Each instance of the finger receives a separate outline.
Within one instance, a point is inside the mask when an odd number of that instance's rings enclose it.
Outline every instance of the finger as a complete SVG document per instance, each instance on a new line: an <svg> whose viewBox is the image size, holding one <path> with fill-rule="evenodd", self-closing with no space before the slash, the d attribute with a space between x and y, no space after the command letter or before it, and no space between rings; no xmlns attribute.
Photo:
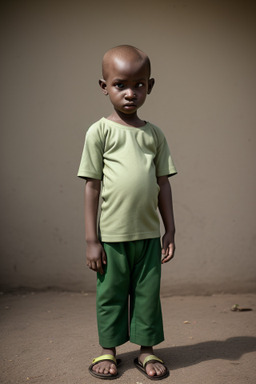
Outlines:
<svg viewBox="0 0 256 384"><path fill-rule="evenodd" d="M98 260L97 263L97 270L102 276L104 273L104 272L101 260Z"/></svg>
<svg viewBox="0 0 256 384"><path fill-rule="evenodd" d="M97 267L94 261L93 261L89 263L91 264L90 265L89 268L94 271L97 271Z"/></svg>
<svg viewBox="0 0 256 384"><path fill-rule="evenodd" d="M102 262L105 266L107 263L107 257L105 252L104 251L103 249L102 256Z"/></svg>
<svg viewBox="0 0 256 384"><path fill-rule="evenodd" d="M170 244L168 251L168 256L170 261L174 256L175 248L176 247L172 244Z"/></svg>
<svg viewBox="0 0 256 384"><path fill-rule="evenodd" d="M170 244L167 251L167 255L162 259L162 263L165 263L171 260L174 256L174 251L175 249L173 245L174 244Z"/></svg>
<svg viewBox="0 0 256 384"><path fill-rule="evenodd" d="M163 264L171 260L171 257L169 256L165 256L162 260L162 264Z"/></svg>

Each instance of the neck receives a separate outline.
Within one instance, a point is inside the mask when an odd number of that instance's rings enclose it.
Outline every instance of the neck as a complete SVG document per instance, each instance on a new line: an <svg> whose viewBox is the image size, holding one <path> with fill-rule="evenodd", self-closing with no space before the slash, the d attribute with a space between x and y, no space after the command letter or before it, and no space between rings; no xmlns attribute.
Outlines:
<svg viewBox="0 0 256 384"><path fill-rule="evenodd" d="M118 111L115 110L108 118L110 120L119 123L123 125L138 127L141 127L145 125L145 121L141 120L138 116L136 111L134 114L123 114L122 112Z"/></svg>

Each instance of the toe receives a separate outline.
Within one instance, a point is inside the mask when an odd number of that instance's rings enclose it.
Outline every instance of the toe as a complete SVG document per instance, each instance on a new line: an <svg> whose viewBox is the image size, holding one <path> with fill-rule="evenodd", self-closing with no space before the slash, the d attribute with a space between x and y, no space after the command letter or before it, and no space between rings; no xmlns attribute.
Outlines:
<svg viewBox="0 0 256 384"><path fill-rule="evenodd" d="M147 374L152 377L153 376L160 376L164 374L165 372L165 368L162 364L158 363L154 363L150 364L147 364L146 369Z"/></svg>
<svg viewBox="0 0 256 384"><path fill-rule="evenodd" d="M103 361L93 366L92 370L100 374L104 374L106 375L110 373L110 374L115 375L117 372L115 364L109 363L111 362Z"/></svg>
<svg viewBox="0 0 256 384"><path fill-rule="evenodd" d="M115 364L111 364L109 371L111 374L116 374L117 372Z"/></svg>
<svg viewBox="0 0 256 384"><path fill-rule="evenodd" d="M153 364L147 364L146 369L147 374L150 376L155 376L156 374L156 372L154 368Z"/></svg>
<svg viewBox="0 0 256 384"><path fill-rule="evenodd" d="M154 368L155 368L156 373L158 376L164 374L165 370L164 366L161 364L157 364L159 363L155 364Z"/></svg>
<svg viewBox="0 0 256 384"><path fill-rule="evenodd" d="M97 364L98 365L94 365L92 368L92 370L98 373L99 371L99 365Z"/></svg>

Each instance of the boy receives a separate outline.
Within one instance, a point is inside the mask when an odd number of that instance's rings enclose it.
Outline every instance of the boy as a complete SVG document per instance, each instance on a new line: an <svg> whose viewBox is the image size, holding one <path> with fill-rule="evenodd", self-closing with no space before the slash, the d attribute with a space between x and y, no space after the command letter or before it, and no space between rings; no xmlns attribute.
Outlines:
<svg viewBox="0 0 256 384"><path fill-rule="evenodd" d="M161 379L167 377L169 373L163 362L153 354L153 346L164 340L160 299L160 286L161 264L173 259L175 249L174 238L175 229L173 214L171 190L168 177L175 174L176 170L171 158L166 140L159 128L139 118L137 112L154 86L154 79L150 77L150 61L147 55L133 46L123 45L108 50L103 58L102 69L103 78L99 82L104 95L108 95L114 108L112 114L107 118L102 118L90 127L87 133L78 176L86 179L85 192L85 221L87 266L97 272L97 314L99 341L102 348L101 357L94 359L89 368L91 374L99 378L112 379L117 377L116 347L129 340L141 346L138 358L134 360L135 366L150 379ZM165 228L165 233L162 239L162 252L160 241L160 228L157 208L158 206ZM97 216L102 182L102 199L99 228L99 234L97 228ZM128 300L130 296L130 314L128 315Z"/></svg>

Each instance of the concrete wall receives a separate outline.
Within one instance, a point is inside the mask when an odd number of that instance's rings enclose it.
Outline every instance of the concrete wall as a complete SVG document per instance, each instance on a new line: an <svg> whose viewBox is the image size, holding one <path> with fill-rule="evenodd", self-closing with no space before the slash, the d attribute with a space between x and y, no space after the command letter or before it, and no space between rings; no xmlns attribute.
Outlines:
<svg viewBox="0 0 256 384"><path fill-rule="evenodd" d="M179 174L172 179L177 231L177 250L175 259L163 267L163 294L229 292L247 292L256 290L256 242L255 181L256 147L255 107L256 91L256 54L255 50L256 22L255 1L197 0L120 1L10 0L1 3L1 270L1 288L6 289L22 286L37 288L53 287L91 291L95 289L95 274L85 268L85 253L83 207L83 182L76 177L86 129L92 122L110 113L111 105L101 93L97 83L101 73L101 57L108 48L123 43L133 44L150 54L156 84L154 90L141 110L140 116L159 125L167 136Z"/></svg>

